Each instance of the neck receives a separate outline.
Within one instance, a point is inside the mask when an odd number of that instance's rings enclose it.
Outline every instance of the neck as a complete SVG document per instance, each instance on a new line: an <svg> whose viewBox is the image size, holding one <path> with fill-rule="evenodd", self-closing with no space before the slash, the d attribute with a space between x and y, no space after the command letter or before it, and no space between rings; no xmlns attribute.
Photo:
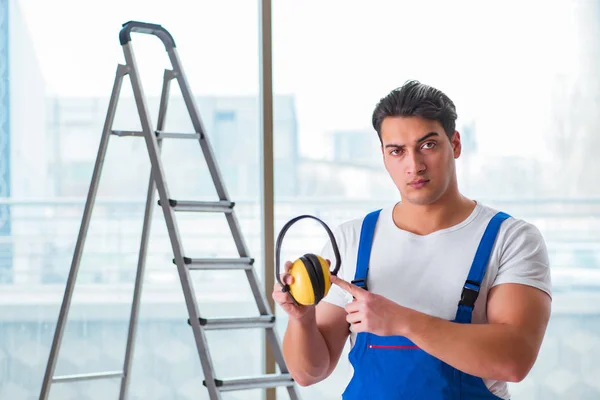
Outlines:
<svg viewBox="0 0 600 400"><path fill-rule="evenodd" d="M424 235L453 226L465 220L471 213L476 205L475 201L469 199L460 194L456 185L452 185L446 193L434 203L422 205L408 203L398 203L394 209L393 214L394 223L400 228L420 235Z"/></svg>

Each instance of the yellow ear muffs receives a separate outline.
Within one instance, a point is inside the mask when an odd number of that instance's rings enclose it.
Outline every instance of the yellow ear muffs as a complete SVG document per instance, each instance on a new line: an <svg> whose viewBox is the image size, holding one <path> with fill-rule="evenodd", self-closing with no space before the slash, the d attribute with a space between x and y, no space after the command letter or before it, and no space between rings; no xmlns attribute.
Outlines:
<svg viewBox="0 0 600 400"><path fill-rule="evenodd" d="M333 234L327 225L322 221L314 216L306 215L302 215L291 220L285 224L279 234L276 245L276 279L282 285L283 291L287 291L296 304L303 305L314 305L320 302L327 294L331 286L330 275L338 273L341 263L338 247ZM333 271L329 271L329 266L326 260L320 256L309 253L297 259L290 268L289 274L293 277L294 281L291 285L286 285L281 281L280 270L280 251L283 238L285 234L292 224L304 218L310 218L320 222L327 232L331 242L336 260L336 264Z"/></svg>

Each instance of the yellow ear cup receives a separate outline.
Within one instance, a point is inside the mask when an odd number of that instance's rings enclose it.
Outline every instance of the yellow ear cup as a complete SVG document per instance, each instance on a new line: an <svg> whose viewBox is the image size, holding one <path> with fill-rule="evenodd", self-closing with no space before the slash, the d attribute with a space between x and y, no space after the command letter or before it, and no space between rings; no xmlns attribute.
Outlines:
<svg viewBox="0 0 600 400"><path fill-rule="evenodd" d="M315 296L312 282L308 273L307 268L302 261L299 259L294 262L289 271L289 274L293 277L294 281L290 286L290 293L297 302L302 305L312 305L315 301Z"/></svg>
<svg viewBox="0 0 600 400"><path fill-rule="evenodd" d="M294 282L290 286L290 293L297 302L302 305L311 305L315 304L315 289L310 278L307 267L301 259L295 261L290 269L289 274L294 278ZM331 286L329 265L325 259L320 256L316 256L320 263L321 271L323 275L324 287L324 293L323 297L326 296Z"/></svg>

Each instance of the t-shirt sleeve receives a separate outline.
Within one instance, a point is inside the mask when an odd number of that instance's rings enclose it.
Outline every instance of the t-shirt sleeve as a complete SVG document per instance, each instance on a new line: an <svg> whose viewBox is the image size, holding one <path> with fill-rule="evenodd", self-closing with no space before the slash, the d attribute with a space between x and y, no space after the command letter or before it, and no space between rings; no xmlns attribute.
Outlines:
<svg viewBox="0 0 600 400"><path fill-rule="evenodd" d="M332 284L327 295L323 299L322 301L344 308L348 303L352 301L352 296L338 286ZM349 282L346 275L346 271L344 263L346 247L345 237L343 235L341 227L337 227L333 232L340 253L341 259L340 269L337 275L341 278ZM328 240L321 252L323 258L330 260L331 264L331 270L333 270L336 262L336 258L333 249L333 247L330 240Z"/></svg>
<svg viewBox="0 0 600 400"><path fill-rule="evenodd" d="M518 221L508 228L499 255L499 268L498 273L491 287L502 284L511 283L523 284L537 288L552 296L551 283L551 276L547 248L541 232L532 224L522 221Z"/></svg>

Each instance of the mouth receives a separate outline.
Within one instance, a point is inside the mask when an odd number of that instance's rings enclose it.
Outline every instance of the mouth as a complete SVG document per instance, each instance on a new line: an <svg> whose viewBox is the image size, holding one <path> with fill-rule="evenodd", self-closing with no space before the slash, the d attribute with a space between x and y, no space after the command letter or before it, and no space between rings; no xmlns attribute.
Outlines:
<svg viewBox="0 0 600 400"><path fill-rule="evenodd" d="M417 189L424 187L428 182L429 184L429 180L425 179L419 179L409 183L410 186L416 189Z"/></svg>

